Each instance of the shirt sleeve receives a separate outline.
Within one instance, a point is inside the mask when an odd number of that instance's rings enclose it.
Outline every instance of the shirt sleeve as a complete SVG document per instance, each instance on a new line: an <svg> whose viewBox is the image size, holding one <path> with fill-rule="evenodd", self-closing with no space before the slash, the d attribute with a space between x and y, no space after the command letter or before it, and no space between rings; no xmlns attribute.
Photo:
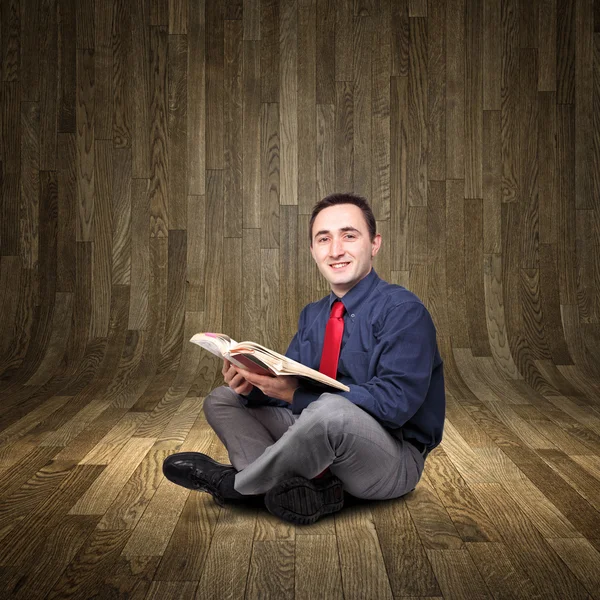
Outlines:
<svg viewBox="0 0 600 600"><path fill-rule="evenodd" d="M429 387L437 347L435 327L429 313L423 304L416 302L408 302L393 307L375 327L374 334L376 340L373 354L379 357L375 370L375 375L367 382L359 385L349 384L350 392L336 392L352 401L376 418L386 427L394 429L401 427L414 416L425 400Z"/></svg>

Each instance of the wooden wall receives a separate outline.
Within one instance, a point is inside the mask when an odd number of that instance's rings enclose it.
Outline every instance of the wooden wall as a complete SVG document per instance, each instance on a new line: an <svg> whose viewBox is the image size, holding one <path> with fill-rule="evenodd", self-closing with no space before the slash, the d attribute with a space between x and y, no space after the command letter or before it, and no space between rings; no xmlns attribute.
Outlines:
<svg viewBox="0 0 600 600"><path fill-rule="evenodd" d="M382 278L408 287L423 299L434 317L451 387L460 390L477 357L488 357L498 372L542 390L560 375L558 367L571 365L598 375L600 330L600 1L584 0L7 0L1 2L0 287L0 385L10 406L32 406L57 393L76 397L81 406L101 391L126 406L171 388L205 394L220 376L220 363L187 342L195 331L215 330L263 343L283 352L296 329L300 308L329 292L308 251L308 219L314 202L333 191L356 191L371 200L384 243L374 266Z"/></svg>

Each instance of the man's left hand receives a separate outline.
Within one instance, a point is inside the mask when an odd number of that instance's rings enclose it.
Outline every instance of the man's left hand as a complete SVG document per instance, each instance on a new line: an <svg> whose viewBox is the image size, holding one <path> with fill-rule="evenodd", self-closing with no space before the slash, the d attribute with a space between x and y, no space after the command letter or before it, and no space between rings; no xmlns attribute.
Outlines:
<svg viewBox="0 0 600 600"><path fill-rule="evenodd" d="M282 400L291 404L293 400L294 391L300 386L298 378L291 376L270 376L260 375L239 367L235 366L235 369L248 381L260 389L265 395Z"/></svg>

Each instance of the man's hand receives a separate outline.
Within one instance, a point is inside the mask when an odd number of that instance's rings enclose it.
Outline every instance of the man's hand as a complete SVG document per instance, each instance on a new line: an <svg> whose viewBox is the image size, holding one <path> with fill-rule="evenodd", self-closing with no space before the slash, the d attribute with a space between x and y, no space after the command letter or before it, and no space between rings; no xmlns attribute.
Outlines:
<svg viewBox="0 0 600 600"><path fill-rule="evenodd" d="M237 367L231 364L230 360L224 359L224 363L222 371L226 384L235 392L241 395L246 395L250 393L253 388L253 384L246 380L244 376L238 373Z"/></svg>
<svg viewBox="0 0 600 600"><path fill-rule="evenodd" d="M260 375L244 369L232 366L240 375L247 382L259 388L262 392L268 396L282 400L291 404L293 400L294 391L300 386L298 378L291 376L268 376Z"/></svg>

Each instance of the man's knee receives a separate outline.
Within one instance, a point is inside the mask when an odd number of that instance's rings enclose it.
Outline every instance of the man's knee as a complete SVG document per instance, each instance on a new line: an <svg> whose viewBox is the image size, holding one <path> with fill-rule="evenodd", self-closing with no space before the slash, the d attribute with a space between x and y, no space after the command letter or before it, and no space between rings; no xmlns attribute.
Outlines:
<svg viewBox="0 0 600 600"><path fill-rule="evenodd" d="M216 388L206 396L203 405L205 415L209 425L215 417L231 407L240 406L239 396L228 386L224 385Z"/></svg>
<svg viewBox="0 0 600 600"><path fill-rule="evenodd" d="M330 426L338 425L342 426L347 420L348 415L355 413L357 408L351 401L344 397L333 393L325 393L320 396L318 400L309 404L302 414L307 413L305 417Z"/></svg>

